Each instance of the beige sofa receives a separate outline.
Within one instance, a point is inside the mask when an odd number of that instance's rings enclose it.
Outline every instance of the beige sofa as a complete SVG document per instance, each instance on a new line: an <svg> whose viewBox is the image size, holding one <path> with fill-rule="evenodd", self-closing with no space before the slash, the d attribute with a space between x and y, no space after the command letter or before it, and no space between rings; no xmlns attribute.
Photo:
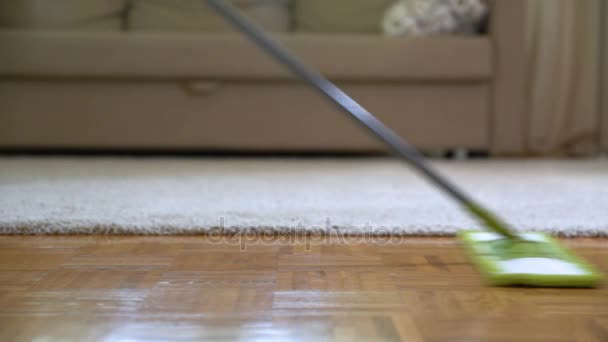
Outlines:
<svg viewBox="0 0 608 342"><path fill-rule="evenodd" d="M113 31L94 29L118 24L97 22L93 26L75 30L5 28L0 36L0 150L42 149L93 149L132 150L136 149L282 151L377 151L385 148L332 106L240 36L229 32L188 32L132 31L128 27ZM523 36L524 0L497 0L492 11L489 34L469 37L447 36L415 39L387 38L377 34L298 32L276 33L276 37L309 63L318 68L399 133L422 149L464 148L489 151L496 155L521 154L524 148Z"/></svg>

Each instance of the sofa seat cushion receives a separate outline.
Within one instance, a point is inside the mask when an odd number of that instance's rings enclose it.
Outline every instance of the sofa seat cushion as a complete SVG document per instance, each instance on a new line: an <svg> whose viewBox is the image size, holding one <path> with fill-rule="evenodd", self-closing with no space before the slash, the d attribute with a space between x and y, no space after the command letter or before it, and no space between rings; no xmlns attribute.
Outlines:
<svg viewBox="0 0 608 342"><path fill-rule="evenodd" d="M87 30L118 31L122 29L122 15L125 11L127 0L1 0L0 5L0 27L23 29L38 29Z"/></svg>
<svg viewBox="0 0 608 342"><path fill-rule="evenodd" d="M242 79L293 79L291 73L239 35L232 34L102 33L56 32L0 32L0 45L5 48L0 57L0 75L70 77L203 79L207 78ZM283 34L276 37L304 60L331 78L345 80L482 80L492 77L492 47L489 39L484 37L442 37L407 39L360 35L346 36L298 34Z"/></svg>
<svg viewBox="0 0 608 342"><path fill-rule="evenodd" d="M200 0L133 0L132 6L128 20L128 29L135 31L164 31L169 32L173 31L182 32L186 31L221 32L233 31L233 27ZM291 27L288 0L234 0L233 3L248 16L267 30L275 32L288 32Z"/></svg>

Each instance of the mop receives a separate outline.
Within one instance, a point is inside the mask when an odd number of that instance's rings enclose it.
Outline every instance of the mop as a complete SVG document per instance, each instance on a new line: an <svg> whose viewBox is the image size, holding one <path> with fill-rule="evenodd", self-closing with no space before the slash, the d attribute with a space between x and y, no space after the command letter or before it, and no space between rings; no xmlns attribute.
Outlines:
<svg viewBox="0 0 608 342"><path fill-rule="evenodd" d="M483 231L461 231L458 235L472 261L477 265L488 284L499 286L519 285L545 287L593 287L598 285L603 277L593 266L576 256L558 241L546 234L537 232L521 233L513 229L489 210L469 196L431 166L421 153L321 74L305 64L244 15L226 0L206 0L208 5L263 50L327 98L350 117L386 144L394 152L433 184L446 193L487 228Z"/></svg>

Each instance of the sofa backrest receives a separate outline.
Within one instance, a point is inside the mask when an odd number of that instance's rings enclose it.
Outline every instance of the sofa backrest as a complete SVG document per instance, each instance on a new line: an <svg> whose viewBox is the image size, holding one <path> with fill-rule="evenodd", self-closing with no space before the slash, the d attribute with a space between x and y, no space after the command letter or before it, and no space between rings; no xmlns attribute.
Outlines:
<svg viewBox="0 0 608 342"><path fill-rule="evenodd" d="M128 0L1 0L0 5L0 27L16 29L51 29L120 31L123 25L123 15Z"/></svg>
<svg viewBox="0 0 608 342"><path fill-rule="evenodd" d="M294 17L296 30L302 32L327 33L354 33L367 34L380 33L382 19L386 10L396 1L393 0L300 0L295 2L294 7Z"/></svg>
<svg viewBox="0 0 608 342"><path fill-rule="evenodd" d="M23 29L71 30L140 31L191 32L224 32L233 31L232 27L199 0L0 0L0 27ZM383 20L386 12L397 0L230 0L233 4L268 31L277 32L295 32L338 34L380 34Z"/></svg>
<svg viewBox="0 0 608 342"><path fill-rule="evenodd" d="M132 5L129 11L127 26L129 30L138 31L189 31L220 32L233 31L232 27L199 0L132 0ZM290 0L235 0L231 2L248 16L267 30L274 32L286 32L291 29Z"/></svg>

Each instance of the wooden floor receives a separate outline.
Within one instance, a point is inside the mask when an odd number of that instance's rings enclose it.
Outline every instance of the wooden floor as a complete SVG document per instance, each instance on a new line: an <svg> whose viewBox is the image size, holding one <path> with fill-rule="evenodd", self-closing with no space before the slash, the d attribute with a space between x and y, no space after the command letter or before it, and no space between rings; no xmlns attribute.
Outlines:
<svg viewBox="0 0 608 342"><path fill-rule="evenodd" d="M295 244L284 241L267 241L260 245L244 245L221 243L202 237L0 237L0 341L102 340L106 341L175 340L310 341L314 340L459 341L608 341L608 288L588 290L576 289L484 288L456 241L450 239L408 239L396 244ZM568 240L568 244L608 274L608 240Z"/></svg>

